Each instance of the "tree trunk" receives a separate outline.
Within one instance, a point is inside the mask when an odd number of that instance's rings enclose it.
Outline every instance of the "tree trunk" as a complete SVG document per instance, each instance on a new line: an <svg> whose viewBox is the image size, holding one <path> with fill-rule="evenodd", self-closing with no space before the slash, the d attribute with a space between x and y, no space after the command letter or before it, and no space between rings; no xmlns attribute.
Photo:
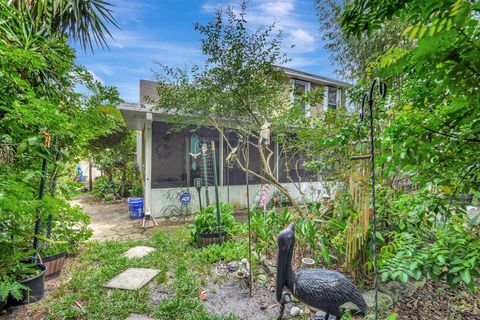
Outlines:
<svg viewBox="0 0 480 320"><path fill-rule="evenodd" d="M123 199L125 196L125 187L127 172L127 167L126 163L123 167L122 178L121 177L120 190L120 194Z"/></svg>
<svg viewBox="0 0 480 320"><path fill-rule="evenodd" d="M93 189L93 185L92 168L92 162L90 157L89 159L89 191L91 192Z"/></svg>
<svg viewBox="0 0 480 320"><path fill-rule="evenodd" d="M302 219L306 219L306 215L304 210L302 209L294 198L283 184L276 179L271 170L268 159L265 157L264 150L261 146L256 146L259 152L262 163L264 170L264 176L260 176L260 175L248 169L249 173L250 173L262 179L266 180L277 188L286 195L295 211L299 214ZM244 171L248 171L241 163L238 157L236 159L240 167Z"/></svg>

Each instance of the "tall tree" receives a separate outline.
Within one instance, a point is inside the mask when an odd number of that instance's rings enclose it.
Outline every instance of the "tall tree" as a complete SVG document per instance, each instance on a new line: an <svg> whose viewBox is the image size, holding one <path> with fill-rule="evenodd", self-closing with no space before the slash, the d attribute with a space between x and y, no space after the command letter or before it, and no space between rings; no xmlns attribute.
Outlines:
<svg viewBox="0 0 480 320"><path fill-rule="evenodd" d="M402 41L401 32L404 28L404 25L398 18L387 21L381 26L373 31L369 35L365 32L359 33L358 37L349 37L341 25L341 17L348 2L346 1L320 0L316 0L317 15L320 21L320 29L322 32L322 37L325 42L325 47L330 54L331 61L336 65L336 72L340 77L354 82L363 81L371 76L371 68L370 63L384 54L389 47L393 44L399 45Z"/></svg>
<svg viewBox="0 0 480 320"><path fill-rule="evenodd" d="M382 77L391 83L394 89L388 108L388 114L392 115L390 124L385 130L384 146L393 152L385 159L391 168L400 166L405 170L409 170L422 186L427 184L445 191L450 194L476 192L480 190L480 169L477 156L480 149L480 130L478 124L480 117L480 92L477 87L480 80L480 32L478 15L480 2L464 0L430 0L421 2L409 1L386 1L361 2L353 1L342 14L342 25L347 34L358 37L365 33L370 34L381 28L390 20L397 19L406 26L402 33L403 41L409 43L409 47L392 42L384 55L371 63L373 74Z"/></svg>
<svg viewBox="0 0 480 320"><path fill-rule="evenodd" d="M180 115L175 120L207 126L215 126L222 134L225 127L236 132L242 143L230 146L232 150L238 151L230 156L241 169L258 178L272 184L288 197L293 206L303 215L303 211L286 187L276 178L275 169L272 163L274 151L270 142L270 134L279 135L281 128L285 128L285 113L291 110L290 91L284 72L276 66L286 63L287 59L281 50L282 34L275 32L274 25L250 32L246 14L246 1L241 1L239 13L229 6L225 11L217 9L214 19L205 25L196 24L195 28L204 37L201 41L202 51L206 58L206 63L203 67L196 66L188 71L163 66L157 77L159 83L158 92L159 98L157 104L162 110ZM262 172L256 172L246 167L245 146L257 151L261 162Z"/></svg>

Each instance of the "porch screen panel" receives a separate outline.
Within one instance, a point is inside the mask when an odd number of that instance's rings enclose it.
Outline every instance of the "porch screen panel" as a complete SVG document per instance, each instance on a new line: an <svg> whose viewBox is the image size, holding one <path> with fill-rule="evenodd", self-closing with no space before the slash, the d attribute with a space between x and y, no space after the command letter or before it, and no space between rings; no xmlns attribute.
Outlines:
<svg viewBox="0 0 480 320"><path fill-rule="evenodd" d="M158 122L153 122L152 129L152 188L168 188L183 187L187 186L186 156L187 154L186 136L187 130L180 131L174 128L169 124Z"/></svg>
<svg viewBox="0 0 480 320"><path fill-rule="evenodd" d="M224 185L245 185L246 181L246 174L240 167L236 161L231 161L229 164L225 159L224 164ZM249 145L249 169L258 174L262 175L260 156L256 147ZM239 137L233 132L224 134L228 137L228 143L224 142L224 157L227 158L231 151L229 143L234 149L238 144ZM249 184L257 184L261 183L261 179L251 173L249 176ZM242 151L243 150L237 150L237 156L243 166L246 166L246 160ZM249 140L256 144L257 142L253 137Z"/></svg>
<svg viewBox="0 0 480 320"><path fill-rule="evenodd" d="M286 154L280 146L279 155L279 171L279 181L282 183L287 183L310 182L318 180L316 173L306 170L304 164L306 159L300 152L294 155L290 154Z"/></svg>

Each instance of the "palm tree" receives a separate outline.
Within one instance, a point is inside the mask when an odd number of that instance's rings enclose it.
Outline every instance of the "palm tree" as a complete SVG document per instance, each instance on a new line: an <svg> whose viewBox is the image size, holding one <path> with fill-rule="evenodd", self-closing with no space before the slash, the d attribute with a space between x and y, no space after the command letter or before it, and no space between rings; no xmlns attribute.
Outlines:
<svg viewBox="0 0 480 320"><path fill-rule="evenodd" d="M118 29L118 25L112 14L112 4L103 0L9 0L9 4L15 6L19 11L29 15L35 23L37 28L48 30L49 36L60 37L66 35L79 44L85 51L88 47L93 51L94 44L98 47L108 47L107 42L107 36L112 37L111 33L108 27L109 23Z"/></svg>

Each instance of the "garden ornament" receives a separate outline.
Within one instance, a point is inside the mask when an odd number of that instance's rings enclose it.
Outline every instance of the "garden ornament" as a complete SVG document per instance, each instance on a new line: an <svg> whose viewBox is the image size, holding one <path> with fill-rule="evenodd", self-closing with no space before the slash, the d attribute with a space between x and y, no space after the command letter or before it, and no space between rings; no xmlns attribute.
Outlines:
<svg viewBox="0 0 480 320"><path fill-rule="evenodd" d="M270 143L271 129L271 125L269 122L265 122L262 126L261 128L260 135L259 144L265 143L265 145L269 145Z"/></svg>
<svg viewBox="0 0 480 320"><path fill-rule="evenodd" d="M238 146L233 148L232 148L231 152L228 155L225 160L227 161L225 162L232 162L236 159L237 155Z"/></svg>
<svg viewBox="0 0 480 320"><path fill-rule="evenodd" d="M278 234L278 250L277 271L276 298L280 305L280 313L279 320L282 318L286 304L292 301L290 293L284 290L285 287L296 297L304 303L310 306L326 312L325 320L331 315L340 320L342 313L340 306L347 302L352 302L359 307L362 313L366 314L368 308L366 303L360 292L345 276L338 272L332 270L320 269L305 269L294 271L292 268L292 262L295 239L294 234L294 224L292 223Z"/></svg>

